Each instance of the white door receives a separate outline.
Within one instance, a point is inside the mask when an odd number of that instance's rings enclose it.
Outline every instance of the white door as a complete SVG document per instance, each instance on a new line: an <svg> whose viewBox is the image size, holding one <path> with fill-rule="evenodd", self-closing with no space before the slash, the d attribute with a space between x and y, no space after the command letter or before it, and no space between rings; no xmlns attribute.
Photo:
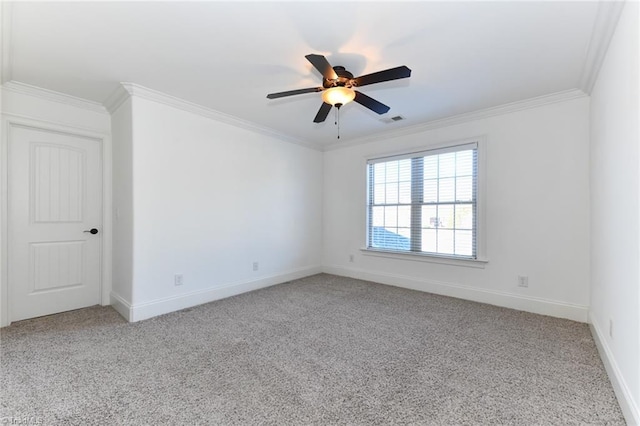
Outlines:
<svg viewBox="0 0 640 426"><path fill-rule="evenodd" d="M91 306L100 303L102 208L102 175L101 142L84 137L26 127L12 126L9 141L8 264L10 319L14 321Z"/></svg>

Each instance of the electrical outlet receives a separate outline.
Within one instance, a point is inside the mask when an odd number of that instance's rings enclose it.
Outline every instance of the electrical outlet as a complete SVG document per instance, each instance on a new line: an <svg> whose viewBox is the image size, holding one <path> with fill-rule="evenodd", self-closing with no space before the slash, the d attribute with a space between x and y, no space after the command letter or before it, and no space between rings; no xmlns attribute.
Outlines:
<svg viewBox="0 0 640 426"><path fill-rule="evenodd" d="M518 276L518 280L517 283L518 287L528 288L528 277L526 276Z"/></svg>
<svg viewBox="0 0 640 426"><path fill-rule="evenodd" d="M253 262L253 271L258 271L259 269L259 264L256 260L256 262Z"/></svg>
<svg viewBox="0 0 640 426"><path fill-rule="evenodd" d="M177 286L182 286L184 283L182 274L175 274L174 277L174 285Z"/></svg>
<svg viewBox="0 0 640 426"><path fill-rule="evenodd" d="M613 338L613 321L611 318L609 321L609 334L610 338Z"/></svg>
<svg viewBox="0 0 640 426"><path fill-rule="evenodd" d="M354 256L355 255L351 254L349 256L349 262L353 263L354 261Z"/></svg>

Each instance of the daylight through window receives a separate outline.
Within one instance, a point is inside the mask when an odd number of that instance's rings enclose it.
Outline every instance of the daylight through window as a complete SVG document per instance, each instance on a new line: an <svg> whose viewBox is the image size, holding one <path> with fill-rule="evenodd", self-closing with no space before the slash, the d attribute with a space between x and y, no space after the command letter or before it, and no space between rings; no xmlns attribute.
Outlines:
<svg viewBox="0 0 640 426"><path fill-rule="evenodd" d="M372 160L368 162L368 237L367 248L372 249L416 253L472 259L476 259L477 185L477 143L472 143L416 153Z"/></svg>

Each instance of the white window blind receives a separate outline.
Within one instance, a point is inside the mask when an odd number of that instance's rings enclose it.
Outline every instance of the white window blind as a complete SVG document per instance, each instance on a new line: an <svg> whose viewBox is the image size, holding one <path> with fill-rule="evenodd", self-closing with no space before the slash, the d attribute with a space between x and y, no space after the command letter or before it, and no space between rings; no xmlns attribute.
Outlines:
<svg viewBox="0 0 640 426"><path fill-rule="evenodd" d="M400 252L409 252L468 259L476 259L477 221L477 142L433 150L368 160L368 219L367 248Z"/></svg>

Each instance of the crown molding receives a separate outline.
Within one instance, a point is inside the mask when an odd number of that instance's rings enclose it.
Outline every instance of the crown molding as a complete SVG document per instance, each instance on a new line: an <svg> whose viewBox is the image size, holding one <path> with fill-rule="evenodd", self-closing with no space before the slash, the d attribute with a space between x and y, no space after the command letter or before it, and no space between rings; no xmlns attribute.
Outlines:
<svg viewBox="0 0 640 426"><path fill-rule="evenodd" d="M316 150L322 150L318 146L306 141L285 135L270 128L258 125L241 119L170 95L151 89L133 83L123 82L120 85L105 102L105 106L109 112L113 113L127 99L132 96L164 104L168 106L241 128L281 140L285 142L291 143Z"/></svg>
<svg viewBox="0 0 640 426"><path fill-rule="evenodd" d="M127 91L126 85L131 85L131 83L120 83L114 91L109 96L103 103L104 106L109 113L112 114L119 109L122 104L132 95L128 89Z"/></svg>
<svg viewBox="0 0 640 426"><path fill-rule="evenodd" d="M584 64L579 86L585 93L590 94L596 81L598 74L603 63L610 43L615 31L618 22L625 3L624 1L605 1L601 0L599 3L595 21Z"/></svg>
<svg viewBox="0 0 640 426"><path fill-rule="evenodd" d="M0 59L1 63L0 68L0 84L11 80L12 76L11 59L11 40L12 30L11 32L13 9L13 3L4 1L0 3L1 26L0 35L1 41L0 46L2 50Z"/></svg>
<svg viewBox="0 0 640 426"><path fill-rule="evenodd" d="M11 92L33 96L46 100L69 105L91 111L105 114L109 114L102 104L73 96L58 92L34 86L16 81L8 81L2 85L2 89Z"/></svg>
<svg viewBox="0 0 640 426"><path fill-rule="evenodd" d="M452 116L406 127L378 133L375 135L354 139L348 142L337 142L324 146L324 151L335 150L376 141L424 132L430 130L441 128L472 121L538 107L560 102L587 97L585 93L578 89L574 89L527 99L501 105Z"/></svg>

